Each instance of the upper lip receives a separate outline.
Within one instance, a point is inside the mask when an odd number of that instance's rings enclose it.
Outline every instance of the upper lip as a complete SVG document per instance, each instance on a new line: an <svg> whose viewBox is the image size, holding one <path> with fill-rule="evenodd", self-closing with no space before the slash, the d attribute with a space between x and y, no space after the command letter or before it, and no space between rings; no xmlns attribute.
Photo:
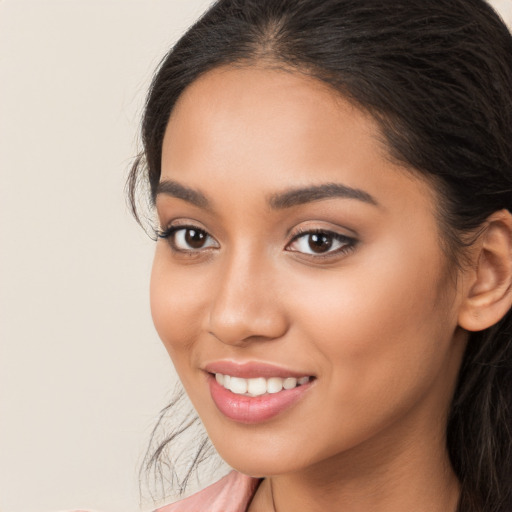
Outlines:
<svg viewBox="0 0 512 512"><path fill-rule="evenodd" d="M254 361L242 362L238 362L226 360L221 360L206 364L203 369L209 373L218 373L247 379L261 377L267 378L274 377L279 377L283 378L292 377L298 378L311 375L311 373L292 370L273 364Z"/></svg>

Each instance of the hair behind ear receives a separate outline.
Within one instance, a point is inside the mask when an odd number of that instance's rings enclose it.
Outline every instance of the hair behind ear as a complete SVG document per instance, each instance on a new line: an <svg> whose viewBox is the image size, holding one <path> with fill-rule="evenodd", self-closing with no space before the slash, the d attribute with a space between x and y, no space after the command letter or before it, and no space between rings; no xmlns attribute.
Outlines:
<svg viewBox="0 0 512 512"><path fill-rule="evenodd" d="M447 443L453 467L460 480L462 489L458 512L508 512L512 509L512 313L510 310L500 322L483 331L471 333L469 339L451 409L447 431Z"/></svg>

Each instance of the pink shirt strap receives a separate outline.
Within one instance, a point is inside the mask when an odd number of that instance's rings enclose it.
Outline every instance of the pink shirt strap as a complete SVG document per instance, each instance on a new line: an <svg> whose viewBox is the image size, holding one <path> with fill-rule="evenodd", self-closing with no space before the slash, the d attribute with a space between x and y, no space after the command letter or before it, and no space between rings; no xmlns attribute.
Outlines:
<svg viewBox="0 0 512 512"><path fill-rule="evenodd" d="M159 508L154 512L246 512L248 506L261 480L244 475L235 471L234 470L220 480L201 491L189 497L172 504Z"/></svg>

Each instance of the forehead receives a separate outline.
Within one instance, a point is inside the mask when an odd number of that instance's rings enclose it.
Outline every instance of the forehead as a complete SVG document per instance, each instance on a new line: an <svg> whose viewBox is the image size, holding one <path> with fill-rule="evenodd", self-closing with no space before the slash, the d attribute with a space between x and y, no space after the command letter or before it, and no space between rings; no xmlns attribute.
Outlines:
<svg viewBox="0 0 512 512"><path fill-rule="evenodd" d="M306 164L313 147L327 158L332 152L333 147L341 141L350 138L351 144L374 152L384 152L378 127L371 117L355 107L322 82L295 72L253 67L234 68L222 67L207 73L191 84L180 97L170 117L164 139L162 159L163 163L174 162L180 155L193 150L198 158L207 153L227 162L234 161L240 147L247 157L251 156L255 167L265 155L267 160L272 159L276 167L285 155L288 163L297 159ZM303 146L304 140L309 140L310 144ZM350 157L350 152L346 152L344 157Z"/></svg>

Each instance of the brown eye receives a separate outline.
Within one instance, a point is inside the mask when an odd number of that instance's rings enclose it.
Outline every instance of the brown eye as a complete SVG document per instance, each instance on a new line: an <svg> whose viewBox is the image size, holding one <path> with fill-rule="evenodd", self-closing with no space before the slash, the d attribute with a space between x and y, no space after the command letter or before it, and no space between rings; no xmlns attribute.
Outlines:
<svg viewBox="0 0 512 512"><path fill-rule="evenodd" d="M329 235L324 233L316 234L318 233L313 233L308 235L308 245L312 252L317 253L322 253L326 252L330 250L333 244L333 238Z"/></svg>
<svg viewBox="0 0 512 512"><path fill-rule="evenodd" d="M167 239L172 249L177 252L192 252L199 251L211 248L218 248L219 244L216 241L209 233L202 229L191 226L173 226L164 231L157 234L159 238Z"/></svg>
<svg viewBox="0 0 512 512"><path fill-rule="evenodd" d="M318 256L341 254L349 250L355 246L357 240L335 232L316 230L301 233L295 237L286 248L287 251L296 252L311 256L320 255Z"/></svg>
<svg viewBox="0 0 512 512"><path fill-rule="evenodd" d="M208 236L205 232L200 230L194 229L184 229L184 238L186 245L190 248L195 249L199 249L203 247L207 240Z"/></svg>

